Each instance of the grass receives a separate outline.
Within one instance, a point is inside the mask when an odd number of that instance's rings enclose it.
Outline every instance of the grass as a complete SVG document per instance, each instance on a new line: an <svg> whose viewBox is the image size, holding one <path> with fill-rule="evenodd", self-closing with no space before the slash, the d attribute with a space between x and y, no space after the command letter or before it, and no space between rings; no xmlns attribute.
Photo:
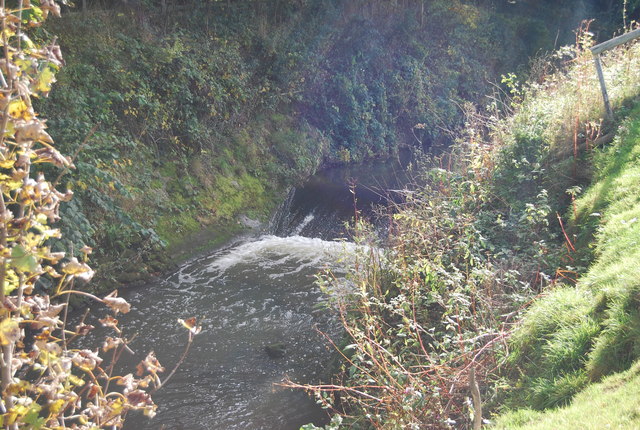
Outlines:
<svg viewBox="0 0 640 430"><path fill-rule="evenodd" d="M636 362L630 370L606 378L601 383L593 384L576 396L571 405L543 413L529 409L524 409L509 413L500 417L492 428L499 429L555 430L560 429L600 430L605 429L635 429L640 428L640 362Z"/></svg>
<svg viewBox="0 0 640 430"><path fill-rule="evenodd" d="M506 404L512 408L525 407L522 411L509 414L508 419L514 420L545 417L531 413L530 409L542 410L569 404L576 393L605 376L628 370L640 355L640 103L627 112L627 119L620 124L613 144L593 153L594 181L575 202L575 210L570 210L574 233L583 238L578 242L583 246L590 242L584 238L591 237L590 250L576 250L592 258L591 263L576 285L566 284L545 292L526 313L511 340L511 350L507 359L512 379L516 380L518 388L513 391ZM553 421L554 426L566 421L573 412L553 412L559 421ZM612 412L624 428L627 418ZM629 387L620 389L620 395L631 392ZM575 426L567 428L604 428ZM603 395L602 402L609 401L609 397Z"/></svg>
<svg viewBox="0 0 640 430"><path fill-rule="evenodd" d="M428 161L425 186L416 186L394 218L383 271L375 259L364 261L350 273L350 280L362 293L339 307L355 353L344 367L339 382L367 390L365 397L344 388L342 400L377 428L421 428L425 425L448 427L452 418L460 428L470 425L471 408L464 401L469 394L469 369L473 367L488 409L514 410L498 419L503 428L526 427L547 417L541 410L556 410L589 397L580 393L612 373L626 371L640 356L640 158L640 108L628 108L640 92L640 42L609 53L605 60L605 73L618 117L629 118L617 127L616 142L606 149L590 149L574 156L574 149L614 130L614 123L604 123L600 90L586 38L578 48L560 51L548 65L564 58L566 65L514 94L516 102L512 115L499 121L470 112L466 135L447 155ZM604 428L572 417L543 428ZM626 423L629 419L612 407L601 422ZM630 396L638 390L620 385L616 388L620 396ZM565 243L565 235L573 243L579 235L586 251ZM600 403L618 401L608 390ZM358 425L358 418L346 417L349 424ZM561 228L558 214L567 214ZM423 403L416 407L414 391ZM319 394L323 387L306 387ZM425 373L409 373L414 367ZM476 132L484 128L491 130L486 134ZM590 416L582 410L577 416Z"/></svg>

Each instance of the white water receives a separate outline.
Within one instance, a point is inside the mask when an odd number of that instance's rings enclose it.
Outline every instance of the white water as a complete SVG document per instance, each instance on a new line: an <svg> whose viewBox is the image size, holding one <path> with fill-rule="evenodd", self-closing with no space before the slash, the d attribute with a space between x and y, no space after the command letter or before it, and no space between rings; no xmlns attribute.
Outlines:
<svg viewBox="0 0 640 430"><path fill-rule="evenodd" d="M181 356L185 338L184 329L177 324L177 318L198 317L204 331L198 335L186 360L168 385L153 396L159 407L158 416L151 421L139 416L128 416L125 428L129 430L185 429L192 430L297 430L301 425L311 422L320 425L326 422L326 415L304 392L281 389L277 384L286 378L303 383L316 383L327 378L326 367L333 353L318 329L338 340L341 336L340 325L329 311L323 309L327 299L314 282L318 271L329 268L338 276L343 275L357 252L368 252L349 242L319 239L344 236L343 223L353 215L354 197L348 184L353 172L333 170L310 181L308 185L290 196L275 225L278 235L258 236L190 261L172 275L156 284L123 293L133 306L132 311L120 319L128 337L135 332L142 334L131 344L137 355L126 359L125 365L134 366L151 350L155 350L161 362L168 368ZM280 359L269 358L263 349L266 345L283 342L288 352ZM373 181L398 177L394 168L384 175L370 167L367 171ZM359 204L379 202L379 194L365 191L357 196Z"/></svg>
<svg viewBox="0 0 640 430"><path fill-rule="evenodd" d="M250 242L239 245L227 251L218 258L208 264L208 273L213 275L222 276L230 268L239 264L254 264L258 267L264 269L285 268L291 263L296 265L295 273L309 267L317 268L330 265L333 269L340 270L344 260L353 258L355 250L355 245L349 242L341 241L327 241L317 238L310 238L299 236L280 237L271 235L267 235ZM281 276L295 272L289 271L277 272L271 275Z"/></svg>
<svg viewBox="0 0 640 430"><path fill-rule="evenodd" d="M134 327L146 336L133 344L139 359L149 350L155 349L161 361L167 367L179 357L182 343L181 329L175 319L198 315L205 329L197 338L187 359L171 383L154 397L160 408L158 416L152 421L135 416L128 420L126 428L132 430L149 429L236 429L293 430L308 422L323 423L324 415L303 392L284 390L275 385L287 378L302 382L319 382L332 353L316 329L338 336L338 326L329 313L318 308L326 299L314 283L316 272L329 267L336 273L344 273L345 261L351 259L356 249L355 244L298 236L282 237L268 235L258 237L192 261L166 280L148 290L134 290L125 295L133 306L132 312L120 319L125 326ZM287 355L280 359L269 358L264 351L264 346L281 342L287 345Z"/></svg>

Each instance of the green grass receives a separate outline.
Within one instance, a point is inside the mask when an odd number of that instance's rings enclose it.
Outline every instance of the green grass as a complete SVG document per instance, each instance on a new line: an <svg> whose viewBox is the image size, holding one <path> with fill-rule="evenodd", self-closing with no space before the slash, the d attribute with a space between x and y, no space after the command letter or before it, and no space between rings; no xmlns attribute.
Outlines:
<svg viewBox="0 0 640 430"><path fill-rule="evenodd" d="M559 286L544 295L528 310L512 338L510 354L507 358L512 378L518 381L506 405L514 408L521 407L539 410L566 405L580 390L610 374L627 370L640 355L640 104L629 112L628 119L621 124L613 144L594 155L595 174L593 183L577 201L573 225L578 233L593 238L592 263L576 285ZM521 412L519 416L528 416L530 412Z"/></svg>
<svg viewBox="0 0 640 430"><path fill-rule="evenodd" d="M524 409L508 413L500 417L492 428L499 429L555 430L562 429L598 430L603 429L640 429L640 362L637 362L630 370L604 379L601 383L593 384L576 396L571 405L543 413L529 409Z"/></svg>

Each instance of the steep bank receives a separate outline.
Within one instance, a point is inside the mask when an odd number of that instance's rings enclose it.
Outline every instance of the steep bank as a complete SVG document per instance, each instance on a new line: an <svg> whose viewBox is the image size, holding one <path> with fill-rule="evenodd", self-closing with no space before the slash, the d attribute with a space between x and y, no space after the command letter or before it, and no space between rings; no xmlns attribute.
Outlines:
<svg viewBox="0 0 640 430"><path fill-rule="evenodd" d="M593 43L588 32L581 31L575 48L565 48L541 62L540 73L527 83L509 82L511 97L503 117L495 110L484 111L468 108L466 130L448 154L427 161L424 184L406 192L406 199L395 216L387 252L379 245L352 268L351 283L358 286L351 296L337 302L348 337L339 349L343 357L342 372L330 386L307 387L328 407L347 412L344 423L354 428L468 428L483 406L482 418L510 410L516 411L497 421L504 429L512 426L554 428L571 416L573 428L593 428L594 419L585 412L585 396L597 394L598 402L610 408L602 414L608 422L638 427L637 415L626 413L633 401L635 371L606 380L602 385L589 386L614 373L628 370L640 357L637 308L637 160L640 82L639 42L610 51L605 58L605 76L617 115L614 121L605 121L600 89L588 47ZM583 390L574 407L553 412L553 408L567 405ZM331 289L337 285L329 275L324 280L324 288ZM622 399L624 407L617 409L612 399ZM364 241L368 232L359 230Z"/></svg>
<svg viewBox="0 0 640 430"><path fill-rule="evenodd" d="M605 425L636 429L640 423L632 405L637 404L636 379L640 354L640 316L638 312L638 293L640 288L638 273L640 231L636 223L640 209L638 173L640 168L640 105L636 103L636 107L627 113L628 117L619 127L613 144L594 153L594 181L576 201L571 221L576 232L592 240L581 239L575 242L591 249L577 248L575 253L587 253L587 268L576 284L556 285L525 314L522 324L513 337L513 354L508 358L519 370L524 393L517 394L511 406L519 409L498 420L502 428L558 428L559 423L571 421L573 426L583 428L601 428ZM589 388L573 400L573 395L590 384L617 372L624 372ZM600 405L598 416L586 411L587 403ZM571 406L544 414L531 411L567 405Z"/></svg>
<svg viewBox="0 0 640 430"><path fill-rule="evenodd" d="M465 100L480 101L500 74L514 68L539 49L551 49L556 38L563 39L558 23L581 18L569 4L535 9L525 5L440 1L418 2L281 2L274 0L258 4L240 1L174 4L165 16L155 8L124 9L115 4L104 10L101 2L90 2L86 15L73 13L46 30L59 36L68 64L59 72L57 88L39 107L64 152L72 154L79 150L75 171L63 179L75 192L77 198L63 209L63 234L77 251L84 242L95 246L98 270L103 280L130 281L158 270L175 258L174 251L204 228L236 231L238 214L262 220L289 185L297 183L323 164L350 162L392 155L400 144L421 146L435 140L447 141L450 130L462 121L459 107Z"/></svg>

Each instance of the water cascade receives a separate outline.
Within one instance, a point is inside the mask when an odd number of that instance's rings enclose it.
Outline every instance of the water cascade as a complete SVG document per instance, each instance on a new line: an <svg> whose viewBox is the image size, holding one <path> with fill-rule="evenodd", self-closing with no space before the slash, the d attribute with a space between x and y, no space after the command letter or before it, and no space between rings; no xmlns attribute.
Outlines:
<svg viewBox="0 0 640 430"><path fill-rule="evenodd" d="M143 417L129 416L125 429L203 429L283 430L298 429L303 423L326 423L326 414L303 392L282 389L276 384L286 378L305 383L319 382L326 374L332 352L318 330L338 338L340 333L339 324L322 305L326 299L314 283L315 275L327 266L339 275L345 273L345 262L355 249L352 243L332 239L346 236L344 225L354 214L354 195L348 178L358 177L355 199L361 209L384 201L375 181L382 180L397 184L396 170L385 163L353 171L334 169L315 176L303 187L293 190L272 222L271 231L242 238L226 247L187 262L176 272L155 284L123 292L134 308L121 319L124 327L135 328L141 335L131 344L137 355L126 360L135 364L150 350L154 350L163 364L175 363L182 352L184 334L175 319L196 316L201 319L204 330L196 339L187 359L169 384L153 397L159 405L158 415L150 421ZM278 354L265 352L268 345L277 345Z"/></svg>

